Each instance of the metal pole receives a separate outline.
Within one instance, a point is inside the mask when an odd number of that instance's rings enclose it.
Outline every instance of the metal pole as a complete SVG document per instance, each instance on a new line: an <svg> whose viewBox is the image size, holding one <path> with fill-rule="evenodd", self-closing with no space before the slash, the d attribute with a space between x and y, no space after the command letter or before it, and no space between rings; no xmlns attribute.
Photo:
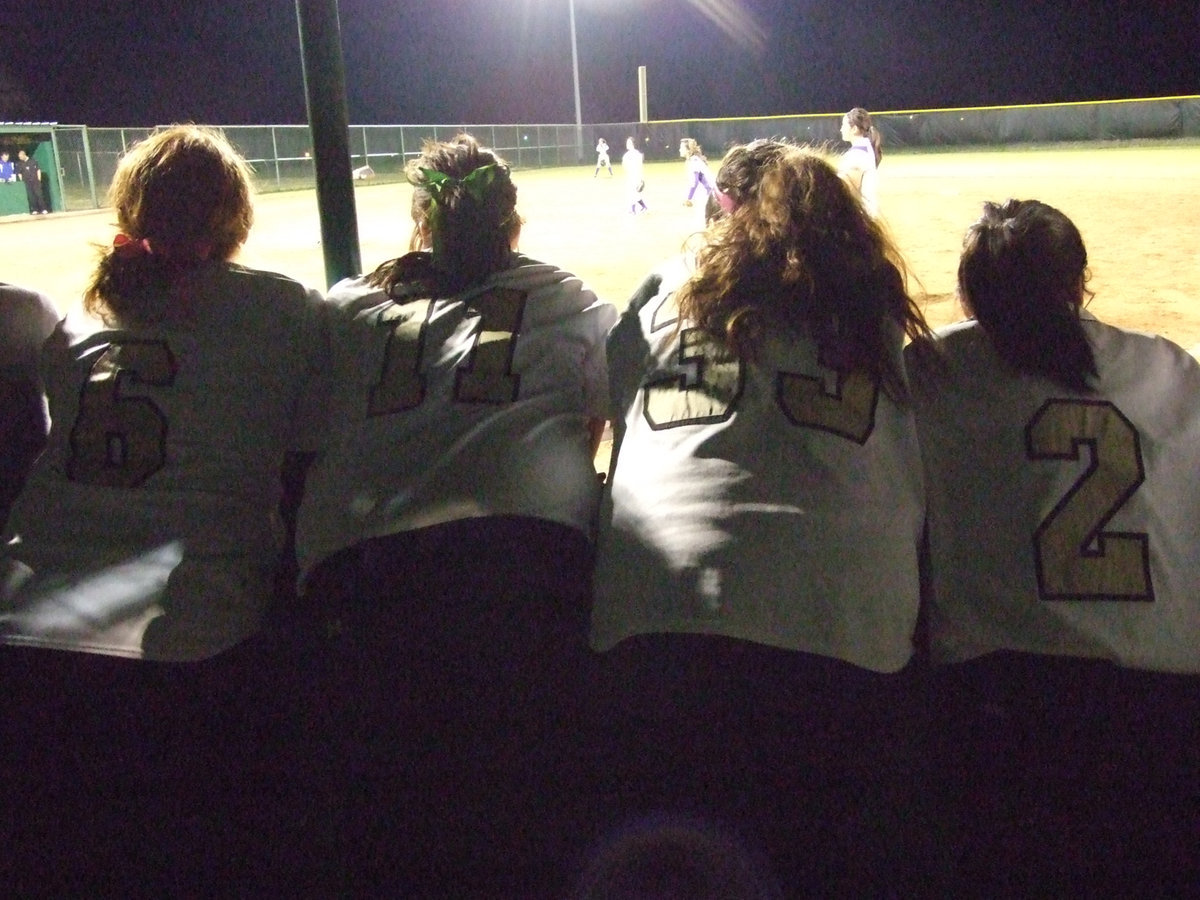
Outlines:
<svg viewBox="0 0 1200 900"><path fill-rule="evenodd" d="M301 58L317 186L317 196L327 286L361 272L361 263L353 184L349 153L348 118L337 0L295 0L301 47Z"/></svg>
<svg viewBox="0 0 1200 900"><path fill-rule="evenodd" d="M647 76L647 69L644 65L638 67L638 84L639 110L640 122L644 124L648 122Z"/></svg>
<svg viewBox="0 0 1200 900"><path fill-rule="evenodd" d="M569 0L570 26L574 96L576 141L577 161L580 165L584 162L583 150L582 127L579 71L576 32L576 26L574 0Z"/></svg>

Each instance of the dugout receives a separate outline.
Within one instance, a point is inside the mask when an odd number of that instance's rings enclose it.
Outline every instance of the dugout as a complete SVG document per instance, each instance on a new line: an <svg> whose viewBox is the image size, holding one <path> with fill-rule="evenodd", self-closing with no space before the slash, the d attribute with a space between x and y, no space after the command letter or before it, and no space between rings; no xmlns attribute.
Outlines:
<svg viewBox="0 0 1200 900"><path fill-rule="evenodd" d="M62 182L54 131L58 126L54 123L0 123L0 150L8 152L12 162L16 163L18 151L23 150L32 158L36 160L43 173L42 189L51 212L64 210ZM10 183L0 183L0 215L29 214L29 207L25 185L19 181Z"/></svg>

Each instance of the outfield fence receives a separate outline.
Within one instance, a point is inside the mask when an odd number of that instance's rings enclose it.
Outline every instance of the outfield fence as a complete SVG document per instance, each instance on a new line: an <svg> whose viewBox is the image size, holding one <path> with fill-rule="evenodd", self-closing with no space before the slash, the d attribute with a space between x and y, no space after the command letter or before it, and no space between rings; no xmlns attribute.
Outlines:
<svg viewBox="0 0 1200 900"><path fill-rule="evenodd" d="M519 169L595 164L594 146L601 136L609 142L614 159L619 159L627 137L633 137L648 160L674 159L681 137L694 137L715 157L729 146L762 137L780 137L814 145L840 146L840 113L731 119L697 119L584 125L580 144L573 124L502 124L355 125L350 127L351 168L364 177L384 181L400 180L405 161L417 154L424 139L445 139L461 131L469 131ZM878 112L871 115L889 149L926 148L1147 139L1200 138L1200 96L983 108ZM53 144L58 176L51 192L67 210L100 208L120 155L152 130L147 128L95 128L48 123L40 128ZM304 125L223 126L222 129L252 164L261 191L311 189L316 183L309 128Z"/></svg>

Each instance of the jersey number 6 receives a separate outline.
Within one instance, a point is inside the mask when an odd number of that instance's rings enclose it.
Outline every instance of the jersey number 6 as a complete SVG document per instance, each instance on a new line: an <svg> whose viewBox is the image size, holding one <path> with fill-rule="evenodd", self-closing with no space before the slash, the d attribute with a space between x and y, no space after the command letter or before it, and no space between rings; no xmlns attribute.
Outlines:
<svg viewBox="0 0 1200 900"><path fill-rule="evenodd" d="M160 469L165 461L165 445L168 423L160 408L150 398L125 396L126 385L170 386L174 381L177 365L169 348L164 341L117 341L99 349L81 393L79 411L70 436L71 451L67 464L67 475L72 481L111 487L136 487Z"/></svg>

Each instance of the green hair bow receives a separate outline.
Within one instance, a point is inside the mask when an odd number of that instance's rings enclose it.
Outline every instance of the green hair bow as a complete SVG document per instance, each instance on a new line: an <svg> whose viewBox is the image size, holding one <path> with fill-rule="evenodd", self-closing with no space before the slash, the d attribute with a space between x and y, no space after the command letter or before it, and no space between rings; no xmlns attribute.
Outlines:
<svg viewBox="0 0 1200 900"><path fill-rule="evenodd" d="M501 170L495 163L479 167L460 179L442 172L427 168L419 169L425 180L425 186L428 190L434 203L440 204L445 191L450 188L460 185L476 203L482 203L488 190L494 182L497 175Z"/></svg>

